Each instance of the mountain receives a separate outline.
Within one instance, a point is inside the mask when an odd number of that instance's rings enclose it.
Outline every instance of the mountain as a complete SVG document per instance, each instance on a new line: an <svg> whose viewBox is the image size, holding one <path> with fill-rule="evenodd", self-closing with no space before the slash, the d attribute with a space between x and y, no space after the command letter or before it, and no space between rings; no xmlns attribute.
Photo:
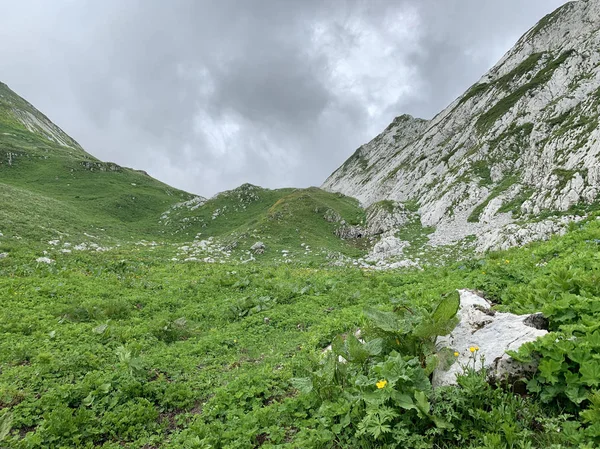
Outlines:
<svg viewBox="0 0 600 449"><path fill-rule="evenodd" d="M328 181L328 188L351 192L362 200L316 188L265 189L248 183L208 199L176 190L141 172L95 159L50 120L2 84L0 88L0 448L23 449L72 448L281 448L600 448L599 336L600 308L600 211L591 211L596 200L598 45L592 27L597 25L597 2L569 4L533 28L491 73L432 121L400 116L381 136L362 148ZM502 219L518 232L511 245L574 221L573 209L587 216L563 236L501 251L472 255L473 232L486 243L484 230L506 231ZM445 238L458 243L452 248L434 246ZM387 270L419 263L422 269ZM370 244L374 264L363 257ZM396 261L377 260L391 254L403 259ZM565 31L576 35L569 44Z"/></svg>
<svg viewBox="0 0 600 449"><path fill-rule="evenodd" d="M111 245L121 241L155 240L193 243L182 247L181 255L188 259L218 256L227 258L235 256L245 259L253 256L250 247L262 239L267 249L263 258L294 256L327 256L331 250L351 256L363 255L363 242L344 236L344 229L364 223L364 211L355 199L314 188L270 190L247 184L208 199L178 190L160 182L143 172L99 160L85 151L78 143L29 103L0 82L0 233L39 242L53 241L53 248L67 250L77 244Z"/></svg>
<svg viewBox="0 0 600 449"><path fill-rule="evenodd" d="M178 202L191 199L192 195L170 187L154 179L143 172L123 167L113 163L100 161L83 150L80 145L29 103L17 95L4 84L0 84L0 231L38 240L52 238L62 234L82 235L88 233L113 237L149 237L159 231L158 219L163 211Z"/></svg>
<svg viewBox="0 0 600 449"><path fill-rule="evenodd" d="M432 227L429 244L436 246L474 240L473 245L479 250L507 247L528 242L562 230L575 216L564 217L572 212L584 212L595 206L600 188L600 127L600 0L581 0L568 3L545 17L525 34L508 53L473 86L430 121L405 115L397 117L382 133L360 148L324 182L322 188L358 198L365 207L382 200L416 204L423 228Z"/></svg>

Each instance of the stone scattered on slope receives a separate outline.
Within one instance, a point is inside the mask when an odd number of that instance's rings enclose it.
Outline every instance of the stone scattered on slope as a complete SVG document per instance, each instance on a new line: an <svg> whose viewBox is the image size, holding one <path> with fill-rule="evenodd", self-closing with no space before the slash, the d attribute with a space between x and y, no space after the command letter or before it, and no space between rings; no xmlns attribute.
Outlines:
<svg viewBox="0 0 600 449"><path fill-rule="evenodd" d="M540 314L526 315L516 315L509 313L494 312L491 308L490 303L483 298L467 290L460 290L460 308L458 313L459 323L449 336L439 338L437 344L438 351L447 348L460 353L454 364L446 371L439 368L434 371L432 383L434 387L456 384L456 376L464 371L465 366L474 367L479 369L483 366L488 372L488 376L491 381L503 379L507 377L514 380L534 372L537 368L536 364L523 364L516 361L506 354L507 350L517 350L525 343L534 341L539 337L546 335L548 331L534 327L544 321ZM470 352L471 347L480 348L474 353Z"/></svg>
<svg viewBox="0 0 600 449"><path fill-rule="evenodd" d="M250 249L256 254L263 254L266 248L265 244L261 241L258 241L252 245Z"/></svg>
<svg viewBox="0 0 600 449"><path fill-rule="evenodd" d="M581 216L566 216L555 219L548 219L522 225L510 224L501 228L493 229L482 235L480 242L476 249L479 252L484 252L490 250L504 250L516 246L521 246L536 241L549 239L553 235L561 235L565 234L570 223L578 222L586 218Z"/></svg>
<svg viewBox="0 0 600 449"><path fill-rule="evenodd" d="M402 256L404 248L410 243L401 240L393 235L393 231L389 231L388 233L383 234L381 238L374 246L367 259L375 261L389 258L395 256Z"/></svg>
<svg viewBox="0 0 600 449"><path fill-rule="evenodd" d="M4 253L0 253L0 259L3 259L8 257L8 253L2 252Z"/></svg>
<svg viewBox="0 0 600 449"><path fill-rule="evenodd" d="M47 257L40 257L36 259L36 262L41 263L50 264L54 263L54 260Z"/></svg>
<svg viewBox="0 0 600 449"><path fill-rule="evenodd" d="M327 210L324 215L324 219L328 222L332 223L336 223L342 221L342 218L339 213L332 209L327 209Z"/></svg>
<svg viewBox="0 0 600 449"><path fill-rule="evenodd" d="M366 235L365 229L360 226L356 225L348 225L345 221L341 221L340 225L335 231L335 235L340 238L345 240L350 239L355 239L360 238Z"/></svg>

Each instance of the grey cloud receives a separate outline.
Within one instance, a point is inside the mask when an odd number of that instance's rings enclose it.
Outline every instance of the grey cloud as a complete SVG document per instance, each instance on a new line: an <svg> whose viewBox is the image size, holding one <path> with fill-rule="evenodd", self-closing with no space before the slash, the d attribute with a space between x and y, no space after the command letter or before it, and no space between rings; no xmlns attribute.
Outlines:
<svg viewBox="0 0 600 449"><path fill-rule="evenodd" d="M39 108L97 157L146 170L167 183L207 196L248 181L268 187L317 185L360 145L381 131L397 115L407 112L429 119L480 77L539 18L564 2L560 0L485 2L473 0L405 0L392 1L330 0L262 0L246 1L172 0L91 1L0 0L0 72L0 79Z"/></svg>

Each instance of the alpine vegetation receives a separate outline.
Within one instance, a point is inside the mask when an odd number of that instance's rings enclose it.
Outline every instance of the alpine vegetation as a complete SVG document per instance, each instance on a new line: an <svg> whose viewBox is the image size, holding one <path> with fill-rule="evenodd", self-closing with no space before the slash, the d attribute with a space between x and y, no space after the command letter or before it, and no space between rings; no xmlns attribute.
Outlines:
<svg viewBox="0 0 600 449"><path fill-rule="evenodd" d="M597 203L600 184L600 0L569 2L540 21L481 80L430 121L400 115L383 133L356 151L321 187L269 189L249 184L206 198L175 189L140 171L96 159L34 107L0 83L0 447L23 449L60 448L216 448L592 449L600 446L600 214Z"/></svg>

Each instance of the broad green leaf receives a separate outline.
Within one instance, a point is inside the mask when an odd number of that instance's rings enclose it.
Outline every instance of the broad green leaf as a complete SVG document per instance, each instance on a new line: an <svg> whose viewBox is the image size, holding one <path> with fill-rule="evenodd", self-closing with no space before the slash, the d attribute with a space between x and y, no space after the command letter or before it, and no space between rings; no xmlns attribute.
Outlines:
<svg viewBox="0 0 600 449"><path fill-rule="evenodd" d="M429 401L428 403L427 395L422 391L415 391L414 395L415 399L415 404L419 412L426 416L429 416L430 406Z"/></svg>
<svg viewBox="0 0 600 449"><path fill-rule="evenodd" d="M438 305L435 310L432 317L435 322L441 323L446 322L450 320L455 317L458 311L460 304L460 298L458 292L454 291L443 299Z"/></svg>
<svg viewBox="0 0 600 449"><path fill-rule="evenodd" d="M431 418L436 426L437 427L441 429L446 429L450 430L454 428L453 424L443 419L436 416L431 416Z"/></svg>
<svg viewBox="0 0 600 449"><path fill-rule="evenodd" d="M600 347L600 332L596 331L586 337L586 342L590 345L595 349L599 349Z"/></svg>
<svg viewBox="0 0 600 449"><path fill-rule="evenodd" d="M312 379L306 377L304 378L292 378L291 381L292 386L304 394L309 394L313 389L313 384Z"/></svg>
<svg viewBox="0 0 600 449"><path fill-rule="evenodd" d="M409 394L405 393L393 392L392 398L394 405L403 409L407 410L416 409L413 398Z"/></svg>
<svg viewBox="0 0 600 449"><path fill-rule="evenodd" d="M540 362L539 367L539 371L541 375L545 378L548 383L554 384L559 381L558 374L560 371L563 363L552 359L545 359Z"/></svg>
<svg viewBox="0 0 600 449"><path fill-rule="evenodd" d="M529 344L524 344L516 351L511 350L507 350L505 353L515 360L521 363L530 363L533 359L531 354L532 350L532 346Z"/></svg>
<svg viewBox="0 0 600 449"><path fill-rule="evenodd" d="M95 399L95 397L93 393L90 393L82 402L83 405L88 407L92 405Z"/></svg>
<svg viewBox="0 0 600 449"><path fill-rule="evenodd" d="M369 355L374 356L381 354L383 341L381 338L377 338L379 339L374 339L369 341L364 344L364 348L368 351Z"/></svg>
<svg viewBox="0 0 600 449"><path fill-rule="evenodd" d="M367 318L371 320L374 326L386 332L398 332L401 330L401 326L400 322L397 317L393 312L384 312L374 308L368 307L370 308L366 308L364 312Z"/></svg>
<svg viewBox="0 0 600 449"><path fill-rule="evenodd" d="M332 342L332 349L333 353L337 356L341 356L347 359L349 358L346 349L345 341L344 341L343 337L338 335L339 336L336 336Z"/></svg>
<svg viewBox="0 0 600 449"><path fill-rule="evenodd" d="M595 361L588 361L583 363L580 367L579 372L581 375L581 382L589 386L596 386L600 385L600 365Z"/></svg>
<svg viewBox="0 0 600 449"><path fill-rule="evenodd" d="M565 392L565 386L562 384L557 384L555 385L546 385L541 389L540 398L543 402L548 403L554 400L558 396Z"/></svg>
<svg viewBox="0 0 600 449"><path fill-rule="evenodd" d="M527 383L527 390L532 393L539 394L542 390L542 386L537 379L533 378L534 379L530 379Z"/></svg>
<svg viewBox="0 0 600 449"><path fill-rule="evenodd" d="M438 355L436 354L430 354L426 359L425 374L428 376L437 368L440 363L440 359Z"/></svg>
<svg viewBox="0 0 600 449"><path fill-rule="evenodd" d="M92 329L92 333L93 332L97 334L103 334L108 327L108 325L107 324L102 324Z"/></svg>
<svg viewBox="0 0 600 449"><path fill-rule="evenodd" d="M4 413L0 418L0 442L4 440L8 435L9 434L12 427L13 415L10 413Z"/></svg>
<svg viewBox="0 0 600 449"><path fill-rule="evenodd" d="M367 360L369 356L369 352L364 348L362 344L354 335L350 334L346 340L346 344L348 351L349 357L349 361L361 364Z"/></svg>
<svg viewBox="0 0 600 449"><path fill-rule="evenodd" d="M434 337L438 335L437 330L436 323L432 321L423 321L416 326L413 331L413 335L417 337L422 339L426 339Z"/></svg>
<svg viewBox="0 0 600 449"><path fill-rule="evenodd" d="M587 390L583 386L575 384L570 385L568 384L564 394L569 398L569 400L578 405L582 402L587 399Z"/></svg>

